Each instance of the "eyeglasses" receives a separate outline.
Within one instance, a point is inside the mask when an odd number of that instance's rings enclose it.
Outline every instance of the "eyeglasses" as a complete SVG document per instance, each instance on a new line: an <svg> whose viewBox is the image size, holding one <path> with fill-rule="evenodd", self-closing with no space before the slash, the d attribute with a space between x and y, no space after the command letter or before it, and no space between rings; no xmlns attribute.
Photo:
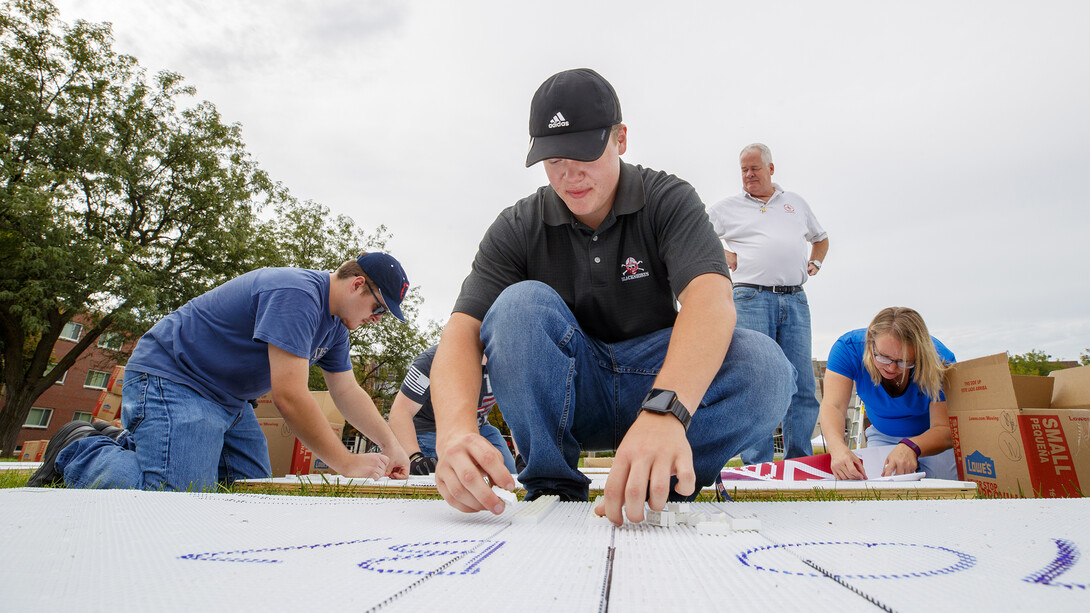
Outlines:
<svg viewBox="0 0 1090 613"><path fill-rule="evenodd" d="M369 282L365 282L369 291L375 300L379 305L372 310L372 315L379 316L383 315L389 311L372 289Z"/></svg>
<svg viewBox="0 0 1090 613"><path fill-rule="evenodd" d="M894 364L901 369L908 369L914 367L914 362L902 360L894 360L894 359L879 353L876 350L872 352L875 361L881 364L886 365Z"/></svg>

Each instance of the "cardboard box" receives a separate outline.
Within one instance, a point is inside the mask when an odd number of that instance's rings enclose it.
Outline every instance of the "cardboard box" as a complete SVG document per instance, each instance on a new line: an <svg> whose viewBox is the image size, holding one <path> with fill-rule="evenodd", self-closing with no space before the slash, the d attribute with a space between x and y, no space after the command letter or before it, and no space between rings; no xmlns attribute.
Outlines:
<svg viewBox="0 0 1090 613"><path fill-rule="evenodd" d="M34 441L24 441L20 456L20 461L27 462L41 462L49 440L36 440Z"/></svg>
<svg viewBox="0 0 1090 613"><path fill-rule="evenodd" d="M332 469L322 461L300 442L282 417L274 418L258 418L259 425L267 439L272 475L276 477L299 474L332 473ZM330 427L339 440L342 435L344 426L343 421L339 424L329 423Z"/></svg>
<svg viewBox="0 0 1090 613"><path fill-rule="evenodd" d="M122 390L124 377L125 367L120 365L115 367L111 374L106 387L106 391L119 395L122 395Z"/></svg>
<svg viewBox="0 0 1090 613"><path fill-rule="evenodd" d="M345 423L344 417L337 409L328 391L311 391L312 396L317 400L319 407L328 422L332 424L339 424L343 427ZM259 419L270 418L281 418L281 414L273 402L271 393L264 395L257 400L257 406L254 408L255 414Z"/></svg>
<svg viewBox="0 0 1090 613"><path fill-rule="evenodd" d="M586 457L584 460L584 467L591 468L611 468L613 463L613 457Z"/></svg>
<svg viewBox="0 0 1090 613"><path fill-rule="evenodd" d="M100 420L111 422L120 418L122 396L108 391L103 391L100 395L99 399L92 413L92 417Z"/></svg>
<svg viewBox="0 0 1090 613"><path fill-rule="evenodd" d="M1006 353L956 363L947 373L944 389L952 432L959 479L976 481L982 494L1004 497L1076 497L1090 494L1090 366L1055 371L1046 377L1010 375Z"/></svg>

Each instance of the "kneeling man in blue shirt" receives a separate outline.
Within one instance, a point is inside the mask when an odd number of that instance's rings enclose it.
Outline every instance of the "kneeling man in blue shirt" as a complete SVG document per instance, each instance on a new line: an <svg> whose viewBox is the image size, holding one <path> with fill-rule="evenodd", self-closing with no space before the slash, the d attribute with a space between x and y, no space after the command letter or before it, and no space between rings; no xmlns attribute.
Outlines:
<svg viewBox="0 0 1090 613"><path fill-rule="evenodd" d="M69 487L200 490L239 479L268 477L271 472L267 443L249 402L271 391L277 408L300 441L339 474L355 477L407 477L409 459L368 395L356 381L349 358L349 331L379 320L387 311L404 322L400 306L408 287L408 279L399 261L386 253L364 253L330 273L296 268L266 268L248 272L194 299L160 321L139 340L128 363L123 385L121 419L125 429L99 428L85 422L68 423L52 439L41 467L28 484L39 486L63 480ZM380 446L383 453L353 454L338 440L308 389L309 368L316 363L321 368L334 404L350 423Z"/></svg>

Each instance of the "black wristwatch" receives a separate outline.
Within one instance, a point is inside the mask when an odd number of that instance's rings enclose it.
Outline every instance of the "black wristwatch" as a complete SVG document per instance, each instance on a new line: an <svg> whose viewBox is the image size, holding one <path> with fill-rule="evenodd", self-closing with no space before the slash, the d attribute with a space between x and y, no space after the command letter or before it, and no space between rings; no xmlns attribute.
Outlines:
<svg viewBox="0 0 1090 613"><path fill-rule="evenodd" d="M687 432L691 419L691 414L677 398L676 393L670 390L666 390L657 388L653 388L648 393L644 399L640 410L661 414L673 414L682 424Z"/></svg>

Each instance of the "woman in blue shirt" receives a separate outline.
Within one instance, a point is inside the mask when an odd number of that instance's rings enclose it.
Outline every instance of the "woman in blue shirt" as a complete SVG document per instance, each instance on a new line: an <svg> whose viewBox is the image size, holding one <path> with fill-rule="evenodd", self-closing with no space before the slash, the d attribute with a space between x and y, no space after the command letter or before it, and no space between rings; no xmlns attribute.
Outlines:
<svg viewBox="0 0 1090 613"><path fill-rule="evenodd" d="M824 380L824 391L819 416L822 432L838 435L825 437L826 447L831 456L832 471L839 479L867 479L862 462L847 446L839 434L845 430L845 417L854 384L872 425L866 431L868 445L894 445L885 462L881 477L923 471L931 478L957 479L945 398L941 388L944 370L955 361L954 354L930 334L921 316L913 308L891 307L880 311L868 327L846 333L832 347Z"/></svg>

